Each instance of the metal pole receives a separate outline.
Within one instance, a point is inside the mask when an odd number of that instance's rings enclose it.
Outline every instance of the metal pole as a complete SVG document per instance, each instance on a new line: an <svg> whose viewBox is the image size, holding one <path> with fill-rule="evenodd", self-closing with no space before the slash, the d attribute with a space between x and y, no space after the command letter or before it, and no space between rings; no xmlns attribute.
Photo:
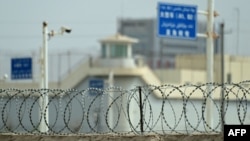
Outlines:
<svg viewBox="0 0 250 141"><path fill-rule="evenodd" d="M110 128L114 128L114 117L115 109L113 107L110 109L109 120L109 124ZM113 71L112 69L109 73L108 80L108 87L111 88L115 85L114 84L114 76ZM109 97L109 101L108 105L109 107L115 98L114 97L114 93L113 95L112 89L110 89Z"/></svg>
<svg viewBox="0 0 250 141"><path fill-rule="evenodd" d="M214 14L214 0L208 0L208 7L207 24L207 49L206 53L207 57L207 83L209 83L207 89L207 94L209 95L207 99L206 106L207 107L206 114L207 123L209 127L213 128L213 107L212 102L213 98L212 91L212 84L209 84L213 82L213 78L214 62L214 43L213 38Z"/></svg>
<svg viewBox="0 0 250 141"><path fill-rule="evenodd" d="M140 85L139 87L139 100L140 104L139 102L140 106L140 124L141 134L145 133L144 132L143 118L143 111L142 98L142 94L141 90L142 92Z"/></svg>
<svg viewBox="0 0 250 141"><path fill-rule="evenodd" d="M220 33L221 41L220 39L221 43L221 88L222 86L221 91L221 127L222 131L221 131L223 134L224 130L224 99L225 101L224 96L224 23L221 23L220 26Z"/></svg>
<svg viewBox="0 0 250 141"><path fill-rule="evenodd" d="M39 100L39 104L41 108L41 114L40 116L41 120L39 128L40 133L41 132L47 132L48 130L48 126L47 128L46 121L49 126L49 118L48 112L49 114L48 108L46 111L46 107L48 104L48 95L46 91L47 88L48 90L48 55L47 44L48 38L47 23L45 22L43 22L43 46L41 52L41 89L44 89L44 93L42 95Z"/></svg>
<svg viewBox="0 0 250 141"><path fill-rule="evenodd" d="M238 7L236 8L235 9L237 13L237 30L236 34L237 32L236 45L236 55L240 54L239 53L239 25L240 15L240 11Z"/></svg>

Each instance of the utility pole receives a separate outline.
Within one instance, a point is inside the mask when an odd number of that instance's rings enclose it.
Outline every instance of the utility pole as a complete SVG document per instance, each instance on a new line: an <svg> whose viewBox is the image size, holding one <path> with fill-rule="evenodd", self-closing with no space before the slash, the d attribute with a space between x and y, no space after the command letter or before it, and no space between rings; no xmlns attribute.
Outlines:
<svg viewBox="0 0 250 141"><path fill-rule="evenodd" d="M236 33L237 33L236 37L237 35L236 40L236 55L239 55L239 29L240 25L239 27L240 21L239 23L240 19L240 11L238 7L236 8L235 9L237 13L237 28Z"/></svg>
<svg viewBox="0 0 250 141"><path fill-rule="evenodd" d="M224 130L224 99L225 101L224 96L224 23L223 21L220 25L220 35L221 51L221 88L222 86L221 91L221 130L223 131L221 131L223 134Z"/></svg>
<svg viewBox="0 0 250 141"><path fill-rule="evenodd" d="M207 88L206 93L207 91L206 105L205 109L206 109L206 126L207 129L212 128L213 128L213 94L212 94L214 78L214 37L214 30L213 32L214 26L214 17L218 15L217 14L214 10L214 0L208 0L208 10L206 11L198 11L199 14L202 14L206 16L207 18L207 32L206 34L198 33L197 34L198 37L201 37L206 38L206 67L207 77L206 75L207 83Z"/></svg>
<svg viewBox="0 0 250 141"><path fill-rule="evenodd" d="M208 6L207 25L207 46L206 50L207 68L207 85L208 83L207 90L206 110L206 114L207 124L209 127L209 128L213 128L213 97L212 88L213 90L212 84L214 81L214 74L213 76L214 70L214 30L213 32L214 26L214 0L208 0Z"/></svg>
<svg viewBox="0 0 250 141"><path fill-rule="evenodd" d="M48 131L48 127L46 124L46 122L49 123L49 113L48 108L46 111L46 107L48 104L48 94L46 91L48 88L48 54L47 45L48 37L47 22L43 22L43 45L41 49L41 69L40 88L43 89L43 92L39 99L39 104L41 108L41 110L39 114L41 119L41 121L39 127L39 131L42 132L46 132Z"/></svg>
<svg viewBox="0 0 250 141"><path fill-rule="evenodd" d="M39 112L39 117L41 118L39 126L39 131L41 132L45 132L45 134L48 130L49 122L49 107L48 103L49 98L48 91L48 37L50 38L56 35L63 35L64 32L69 33L71 32L71 29L65 27L61 27L61 29L59 32L55 32L53 29L51 32L48 32L47 26L48 26L47 22L43 22L42 32L43 34L43 45L41 51L41 59L40 61L41 71L40 86L43 92L39 99L39 105L41 109L41 112Z"/></svg>

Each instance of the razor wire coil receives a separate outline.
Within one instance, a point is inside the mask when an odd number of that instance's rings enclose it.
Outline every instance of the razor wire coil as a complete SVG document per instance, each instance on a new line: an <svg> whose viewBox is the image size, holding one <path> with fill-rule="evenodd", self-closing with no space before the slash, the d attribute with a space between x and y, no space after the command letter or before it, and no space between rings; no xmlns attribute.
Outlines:
<svg viewBox="0 0 250 141"><path fill-rule="evenodd" d="M250 96L249 92L250 88L249 81L244 81L239 83L227 83L223 84L215 83L208 83L196 85L192 84L188 84L177 86L168 84L159 86L150 85L144 86L138 86L130 90L126 90L119 87L110 87L105 89L89 88L83 90L67 89L69 90L55 89L0 89L0 133L29 134L89 134L93 133L98 134L105 134L109 133L118 134L139 134L146 133L165 134L176 133L180 134L203 133L218 133L222 132L220 128L225 124L235 123L238 124L250 124L250 112L249 110ZM206 115L208 100L212 101L214 117L213 125L210 125ZM48 131L44 132L40 131L39 127L42 121L43 117ZM48 103L44 103L43 98L45 94L49 95ZM155 93L160 94L160 98L155 96ZM212 89L207 89L210 85ZM139 92L142 97L139 97ZM44 117L49 117L48 120ZM230 119L232 117L233 121Z"/></svg>

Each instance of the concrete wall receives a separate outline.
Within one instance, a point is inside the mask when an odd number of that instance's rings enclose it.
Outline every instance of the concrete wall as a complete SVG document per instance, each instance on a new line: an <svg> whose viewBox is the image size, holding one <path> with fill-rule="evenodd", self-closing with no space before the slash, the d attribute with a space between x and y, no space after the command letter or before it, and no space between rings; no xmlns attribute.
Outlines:
<svg viewBox="0 0 250 141"><path fill-rule="evenodd" d="M133 91L126 93L127 97L121 97L118 99L109 107L109 98L115 99L121 94L117 90L112 92L112 97L105 94L103 94L97 98L91 95L86 91L79 93L74 93L58 98L55 97L49 107L49 116L50 128L53 133L67 134L68 133L79 133L83 134L92 133L108 133L112 132L125 133L136 133L140 132L140 110L136 96L137 92ZM164 100L160 100L151 94L146 97L147 93L146 89L143 89L144 93L142 97L144 102L143 114L144 116L144 129L145 132L170 133L176 133L191 134L199 132L219 133L221 130L221 124L220 114L221 102L218 96L214 92L214 98L219 100L213 100L213 111L211 116L213 116L213 131L205 129L205 121L207 121L207 117L202 117L207 112L203 110L204 103L203 94L199 89L187 88L186 86L182 92L186 92L190 99L183 99L181 91L173 91L171 87L164 87L164 92L169 95L169 99ZM30 97L30 99L25 99L25 104L23 103L24 99L20 97L17 99L8 97L0 99L1 104L0 105L1 112L0 117L0 133L8 133L12 132L17 133L36 133L35 127L39 126L39 119L38 115L39 111L39 106L35 97ZM250 124L250 100L240 99L244 97L241 94L234 97L228 97L229 99L225 101L225 124ZM221 91L218 88L216 92ZM233 100L236 98L238 99L237 101ZM243 100L239 103L239 99ZM106 110L110 107L109 111ZM236 89L235 91L240 91Z"/></svg>
<svg viewBox="0 0 250 141"><path fill-rule="evenodd" d="M200 70L182 69L167 69L169 70L163 69L156 69L158 70L154 70L154 72L160 80L161 80L162 84L175 84L180 85L188 83L197 84L206 83L206 72L204 70Z"/></svg>
<svg viewBox="0 0 250 141"><path fill-rule="evenodd" d="M118 135L67 135L55 136L27 135L0 135L0 141L94 141L92 140L99 141L118 141L116 140L123 141L223 141L223 135L217 134L199 134L197 135L163 135L165 136L157 135L122 135L124 136Z"/></svg>
<svg viewBox="0 0 250 141"><path fill-rule="evenodd" d="M231 82L236 83L246 80L250 80L250 74L248 70L249 70L250 66L250 58L248 57L235 56L231 56L225 55L224 58L224 67L225 65L224 72L224 82L227 82L228 78L228 74L231 74ZM206 56L203 54L198 54L194 55L181 55L176 57L176 69L179 70L188 70L195 71L193 70L202 71L206 71ZM221 56L219 55L215 55L214 58L214 81L220 83L221 81ZM205 81L201 83L205 83L207 81ZM184 78L180 77L182 78L180 79L186 79ZM206 73L205 76L204 78L206 78ZM193 82L191 81L191 83L195 83Z"/></svg>

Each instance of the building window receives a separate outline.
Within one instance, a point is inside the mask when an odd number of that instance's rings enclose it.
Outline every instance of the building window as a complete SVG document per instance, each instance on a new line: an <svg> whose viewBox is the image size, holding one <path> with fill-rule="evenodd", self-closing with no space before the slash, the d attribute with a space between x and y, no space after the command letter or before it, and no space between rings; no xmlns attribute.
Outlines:
<svg viewBox="0 0 250 141"><path fill-rule="evenodd" d="M101 48L102 52L102 58L105 58L106 56L106 52L107 48L105 44L102 44L102 48L101 46L102 50Z"/></svg>
<svg viewBox="0 0 250 141"><path fill-rule="evenodd" d="M127 46L122 44L113 44L115 45L111 45L110 48L110 57L113 58L123 58L127 57Z"/></svg>

